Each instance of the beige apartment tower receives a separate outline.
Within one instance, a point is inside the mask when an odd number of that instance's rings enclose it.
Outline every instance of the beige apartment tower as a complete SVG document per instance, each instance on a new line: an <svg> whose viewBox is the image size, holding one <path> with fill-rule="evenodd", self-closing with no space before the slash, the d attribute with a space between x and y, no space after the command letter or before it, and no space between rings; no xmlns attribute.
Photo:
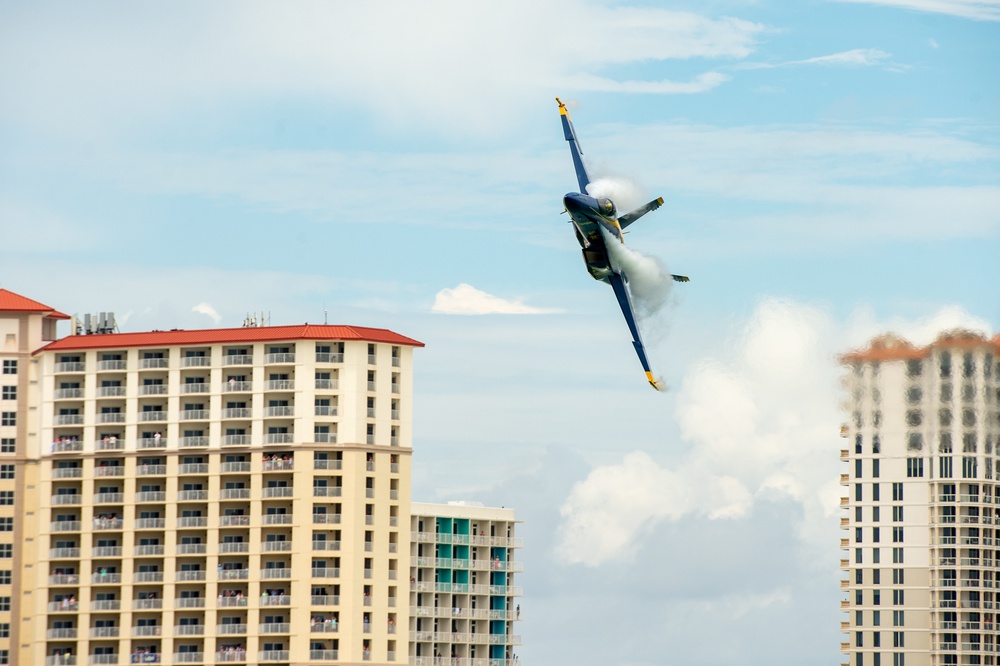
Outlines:
<svg viewBox="0 0 1000 666"><path fill-rule="evenodd" d="M889 666L996 665L1000 649L997 612L1000 557L1000 452L1000 336L991 340L975 333L954 330L923 348L891 335L875 338L866 348L841 357L849 372L845 379L851 421L841 430L849 445L840 454L847 468L840 478L847 495L841 498L844 557L841 561L845 642L841 645L850 666Z"/></svg>

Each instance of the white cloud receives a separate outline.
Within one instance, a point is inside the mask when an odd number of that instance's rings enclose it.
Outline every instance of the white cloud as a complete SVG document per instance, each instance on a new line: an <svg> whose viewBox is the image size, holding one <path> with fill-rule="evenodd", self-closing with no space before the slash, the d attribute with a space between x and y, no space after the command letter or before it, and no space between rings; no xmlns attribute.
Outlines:
<svg viewBox="0 0 1000 666"><path fill-rule="evenodd" d="M728 362L707 358L690 368L678 393L676 412L683 440L692 448L678 461L664 465L642 450L629 453L619 462L596 466L585 479L576 484L563 504L557 552L565 561L595 566L610 560L631 558L657 523L692 516L713 520L746 518L758 499L786 499L801 503L803 513L798 535L803 544L821 549L836 537L834 519L840 493L831 463L840 444L836 434L840 423L837 355L851 348L859 334L869 337L891 329L922 345L931 341L940 331L962 326L990 332L985 323L956 307L945 307L925 320L877 323L867 311L856 312L847 326L836 323L825 311L809 305L772 299L760 303L734 346L735 357Z"/></svg>
<svg viewBox="0 0 1000 666"><path fill-rule="evenodd" d="M222 321L222 317L212 305L206 302L202 302L192 307L192 311L201 314L203 314L211 318L214 324L217 325Z"/></svg>
<svg viewBox="0 0 1000 666"><path fill-rule="evenodd" d="M864 49L855 49L824 56L819 56L793 62L789 64L814 64L868 66L880 63L891 57L891 54L877 49L869 48Z"/></svg>
<svg viewBox="0 0 1000 666"><path fill-rule="evenodd" d="M556 310L538 308L525 305L519 301L513 301L504 299L479 290L467 284L463 283L454 288L446 288L441 290L436 294L432 312L443 314L477 315L494 314L545 314L558 311Z"/></svg>
<svg viewBox="0 0 1000 666"><path fill-rule="evenodd" d="M621 90L658 93L695 92L712 88L724 79L719 73L705 72L689 83L621 81L593 75L609 66L690 58L743 58L753 50L762 25L730 17L712 18L688 12L577 0L559 0L542 4L518 0L496 5L439 0L416 3L399 0L374 5L300 1L295 11L265 3L172 5L168 10L152 5L125 5L105 14L71 7L55 15L47 11L9 13L0 47L0 75L9 102L1 111L54 130L110 128L126 119L148 121L175 113L261 95L345 103L364 110L395 126L425 125L444 132L489 132L551 90ZM12 63L31 61L30 72ZM183 48L178 47L177 34L184 34Z"/></svg>
<svg viewBox="0 0 1000 666"><path fill-rule="evenodd" d="M859 3L888 6L924 12L944 14L969 19L987 21L1000 21L1000 3L995 0L839 0L843 2Z"/></svg>

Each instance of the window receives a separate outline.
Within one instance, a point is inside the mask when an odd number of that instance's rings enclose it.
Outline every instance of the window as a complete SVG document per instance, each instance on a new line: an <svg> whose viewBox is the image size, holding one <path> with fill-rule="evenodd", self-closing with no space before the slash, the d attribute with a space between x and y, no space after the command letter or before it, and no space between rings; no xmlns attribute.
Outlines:
<svg viewBox="0 0 1000 666"><path fill-rule="evenodd" d="M0 544L0 559L9 559L13 557L13 544Z"/></svg>
<svg viewBox="0 0 1000 666"><path fill-rule="evenodd" d="M904 590L898 589L893 589L893 605L905 605L905 599Z"/></svg>
<svg viewBox="0 0 1000 666"><path fill-rule="evenodd" d="M0 399L7 400L17 400L17 386L2 386L2 393L0 393Z"/></svg>
<svg viewBox="0 0 1000 666"><path fill-rule="evenodd" d="M903 522L903 505L893 506L892 509L893 514L893 518L892 518L894 522Z"/></svg>
<svg viewBox="0 0 1000 666"><path fill-rule="evenodd" d="M10 638L10 623L0 623L0 638Z"/></svg>
<svg viewBox="0 0 1000 666"><path fill-rule="evenodd" d="M873 470L872 473L874 478L878 478L880 475L880 460L875 458L872 462L873 466Z"/></svg>
<svg viewBox="0 0 1000 666"><path fill-rule="evenodd" d="M904 569L893 569L893 584L902 585L904 584Z"/></svg>
<svg viewBox="0 0 1000 666"><path fill-rule="evenodd" d="M892 484L892 501L903 501L903 484L900 482L896 482Z"/></svg>
<svg viewBox="0 0 1000 666"><path fill-rule="evenodd" d="M855 501L863 501L862 484L856 482L855 487Z"/></svg>
<svg viewBox="0 0 1000 666"><path fill-rule="evenodd" d="M0 441L0 453L16 453L16 444L14 438L2 438Z"/></svg>
<svg viewBox="0 0 1000 666"><path fill-rule="evenodd" d="M924 471L923 458L907 458L907 477L913 478L914 477L924 477Z"/></svg>
<svg viewBox="0 0 1000 666"><path fill-rule="evenodd" d="M873 605L880 605L880 603L881 591L877 589L873 591Z"/></svg>
<svg viewBox="0 0 1000 666"><path fill-rule="evenodd" d="M10 663L9 658L9 650L3 648L0 652L0 664L6 665Z"/></svg>
<svg viewBox="0 0 1000 666"><path fill-rule="evenodd" d="M13 532L13 517L0 517L0 532Z"/></svg>
<svg viewBox="0 0 1000 666"><path fill-rule="evenodd" d="M12 580L12 572L9 570L0 570L0 585L10 585Z"/></svg>
<svg viewBox="0 0 1000 666"><path fill-rule="evenodd" d="M13 375L17 374L17 360L11 360L7 359L3 360L2 367L2 374L7 375Z"/></svg>
<svg viewBox="0 0 1000 666"><path fill-rule="evenodd" d="M863 541L862 531L862 527L856 527L855 530L855 543L859 543Z"/></svg>
<svg viewBox="0 0 1000 666"><path fill-rule="evenodd" d="M863 585L863 569L856 569L855 576L855 583L858 585Z"/></svg>
<svg viewBox="0 0 1000 666"><path fill-rule="evenodd" d="M939 460L939 477L944 478L952 478L953 474L953 461L951 457L941 457Z"/></svg>
<svg viewBox="0 0 1000 666"><path fill-rule="evenodd" d="M880 626L880 611L875 610L877 611L873 611L873 626Z"/></svg>
<svg viewBox="0 0 1000 666"><path fill-rule="evenodd" d="M880 507L876 506L873 506L872 509L873 518L873 522L879 522L880 520Z"/></svg>
<svg viewBox="0 0 1000 666"><path fill-rule="evenodd" d="M863 647L864 643L863 638L863 632L859 631L855 633L855 647Z"/></svg>
<svg viewBox="0 0 1000 666"><path fill-rule="evenodd" d="M855 478L861 478L863 474L862 471L862 460L858 458L855 462L855 470L854 474Z"/></svg>
<svg viewBox="0 0 1000 666"><path fill-rule="evenodd" d="M862 507L858 506L859 507L855 507L855 522L859 522L857 523L863 522L862 509Z"/></svg>
<svg viewBox="0 0 1000 666"><path fill-rule="evenodd" d="M873 483L872 485L873 495L872 500L876 502L880 501L880 487L878 483Z"/></svg>
<svg viewBox="0 0 1000 666"><path fill-rule="evenodd" d="M977 478L978 471L977 458L973 457L963 457L962 464L962 474L963 478Z"/></svg>
<svg viewBox="0 0 1000 666"><path fill-rule="evenodd" d="M899 547L893 547L893 563L900 564L904 562L903 548Z"/></svg>
<svg viewBox="0 0 1000 666"><path fill-rule="evenodd" d="M2 412L0 415L0 425L5 426L16 426L16 412Z"/></svg>
<svg viewBox="0 0 1000 666"><path fill-rule="evenodd" d="M11 598L8 596L0 596L0 611L7 612L11 610Z"/></svg>
<svg viewBox="0 0 1000 666"><path fill-rule="evenodd" d="M905 611L898 610L893 612L893 626L900 627L905 625Z"/></svg>
<svg viewBox="0 0 1000 666"><path fill-rule="evenodd" d="M939 439L939 453L952 453L953 451L952 438L951 433L941 433Z"/></svg>
<svg viewBox="0 0 1000 666"><path fill-rule="evenodd" d="M863 563L863 558L862 549L860 548L856 548L855 551L855 562L859 564Z"/></svg>
<svg viewBox="0 0 1000 666"><path fill-rule="evenodd" d="M880 569L872 569L872 581L874 585L878 585L881 583L880 578Z"/></svg>
<svg viewBox="0 0 1000 666"><path fill-rule="evenodd" d="M0 464L0 479L15 479L15 465L11 464Z"/></svg>
<svg viewBox="0 0 1000 666"><path fill-rule="evenodd" d="M880 540L880 528L878 527L873 527L872 530L873 542L877 544Z"/></svg>
<svg viewBox="0 0 1000 666"><path fill-rule="evenodd" d="M897 631L893 633L893 647L904 647L904 637L903 639L904 633Z"/></svg>
<svg viewBox="0 0 1000 666"><path fill-rule="evenodd" d="M857 606L863 605L863 595L862 590L856 590L855 593L855 605L859 605Z"/></svg>
<svg viewBox="0 0 1000 666"><path fill-rule="evenodd" d="M859 627L863 625L863 611L857 610L855 612L855 625Z"/></svg>
<svg viewBox="0 0 1000 666"><path fill-rule="evenodd" d="M902 543L904 540L904 528L901 526L895 526L892 528L893 532L893 543Z"/></svg>
<svg viewBox="0 0 1000 666"><path fill-rule="evenodd" d="M14 505L14 491L0 491L0 505Z"/></svg>
<svg viewBox="0 0 1000 666"><path fill-rule="evenodd" d="M893 653L893 666L905 666L905 653Z"/></svg>
<svg viewBox="0 0 1000 666"><path fill-rule="evenodd" d="M873 558L872 562L876 564L880 563L880 549L878 548L873 548L872 551Z"/></svg>

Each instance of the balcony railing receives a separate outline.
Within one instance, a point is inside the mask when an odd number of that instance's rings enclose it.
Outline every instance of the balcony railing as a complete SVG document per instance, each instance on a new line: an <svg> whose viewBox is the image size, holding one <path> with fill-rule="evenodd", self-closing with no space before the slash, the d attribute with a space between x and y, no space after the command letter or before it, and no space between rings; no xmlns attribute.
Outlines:
<svg viewBox="0 0 1000 666"><path fill-rule="evenodd" d="M263 514L262 519L264 525L284 525L293 523L293 514Z"/></svg>
<svg viewBox="0 0 1000 666"><path fill-rule="evenodd" d="M161 544L150 544L148 545L143 545L135 546L134 551L134 556L161 556L165 554L165 546Z"/></svg>
<svg viewBox="0 0 1000 666"><path fill-rule="evenodd" d="M152 411L143 411L138 413L138 422L163 422L167 420L167 410L154 410Z"/></svg>
<svg viewBox="0 0 1000 666"><path fill-rule="evenodd" d="M181 597L174 599L174 609L191 608L205 608L205 597Z"/></svg>
<svg viewBox="0 0 1000 666"><path fill-rule="evenodd" d="M274 471L292 471L294 468L294 460L265 460L263 463L263 471L267 472Z"/></svg>
<svg viewBox="0 0 1000 666"><path fill-rule="evenodd" d="M222 441L223 445L238 445L245 446L251 443L251 435L240 434L242 435L224 435Z"/></svg>
<svg viewBox="0 0 1000 666"><path fill-rule="evenodd" d="M253 365L253 354L227 354L223 356L223 366L244 365Z"/></svg>
<svg viewBox="0 0 1000 666"><path fill-rule="evenodd" d="M338 497L342 496L342 486L313 486L313 497Z"/></svg>
<svg viewBox="0 0 1000 666"><path fill-rule="evenodd" d="M77 505L81 504L82 494L57 494L51 496L51 504L55 506Z"/></svg>
<svg viewBox="0 0 1000 666"><path fill-rule="evenodd" d="M161 503L166 501L166 491L142 491L137 493L134 500L138 503L154 502Z"/></svg>
<svg viewBox="0 0 1000 666"><path fill-rule="evenodd" d="M272 486L270 487L266 487L262 489L262 498L285 498L294 496L294 488L287 486Z"/></svg>
<svg viewBox="0 0 1000 666"><path fill-rule="evenodd" d="M294 416L294 407L286 405L284 406L269 406L265 408L265 417L290 417Z"/></svg>
<svg viewBox="0 0 1000 666"><path fill-rule="evenodd" d="M316 416L337 416L338 412L338 406L333 406L319 405L314 407L314 412Z"/></svg>
<svg viewBox="0 0 1000 666"><path fill-rule="evenodd" d="M70 425L81 424L84 422L84 418L82 414L61 414L55 416L55 425ZM82 443L81 445L81 451L82 449Z"/></svg>
<svg viewBox="0 0 1000 666"><path fill-rule="evenodd" d="M126 396L127 390L125 386L102 386L97 388L97 397L122 397Z"/></svg>
<svg viewBox="0 0 1000 666"><path fill-rule="evenodd" d="M178 519L178 527L184 528L197 527L207 527L208 523L208 518L204 516L184 516L179 518ZM199 493L203 491L195 491Z"/></svg>
<svg viewBox="0 0 1000 666"><path fill-rule="evenodd" d="M83 448L83 443L80 441L67 441L57 441L52 444L52 452L55 453L82 452Z"/></svg>
<svg viewBox="0 0 1000 666"><path fill-rule="evenodd" d="M164 529L166 524L165 518L140 518L135 520L135 529Z"/></svg>
<svg viewBox="0 0 1000 666"><path fill-rule="evenodd" d="M223 393L236 392L247 392L253 390L252 382L248 381L239 381L233 380L223 383L221 389Z"/></svg>
<svg viewBox="0 0 1000 666"><path fill-rule="evenodd" d="M76 373L85 371L85 364L82 362L60 362L55 364L54 368L54 372L59 373Z"/></svg>
<svg viewBox="0 0 1000 666"><path fill-rule="evenodd" d="M209 470L208 464L204 463L184 463L178 466L178 474L207 474Z"/></svg>
<svg viewBox="0 0 1000 666"><path fill-rule="evenodd" d="M232 663L237 662L241 663L246 661L247 657L248 656L244 648L243 650L223 651L217 651L215 654L215 663Z"/></svg>
<svg viewBox="0 0 1000 666"><path fill-rule="evenodd" d="M317 551L339 551L341 548L341 541L334 541L314 540L312 543L312 550Z"/></svg>
<svg viewBox="0 0 1000 666"><path fill-rule="evenodd" d="M260 600L260 606L291 606L291 596L286 594L282 594L280 595L276 595L262 596Z"/></svg>
<svg viewBox="0 0 1000 666"><path fill-rule="evenodd" d="M219 581L234 580L245 580L249 578L249 569L228 569L224 568L220 570L219 569L217 577Z"/></svg>
<svg viewBox="0 0 1000 666"><path fill-rule="evenodd" d="M53 574L48 577L49 586L75 586L79 584L79 576L76 574Z"/></svg>
<svg viewBox="0 0 1000 666"><path fill-rule="evenodd" d="M167 444L166 438L153 436L155 437L143 438L139 440L139 449L144 449L164 448Z"/></svg>
<svg viewBox="0 0 1000 666"><path fill-rule="evenodd" d="M137 599L133 600L132 608L135 610L155 610L163 608L163 600L156 598L144 598L142 599Z"/></svg>
<svg viewBox="0 0 1000 666"><path fill-rule="evenodd" d="M258 660L263 662L276 661L288 661L290 653L288 650L264 650L258 652Z"/></svg>
<svg viewBox="0 0 1000 666"><path fill-rule="evenodd" d="M180 359L180 367L206 367L211 366L211 357L207 355L203 356L185 356Z"/></svg>
<svg viewBox="0 0 1000 666"><path fill-rule="evenodd" d="M208 383L202 382L191 382L182 384L180 391L183 394L195 394L210 393L210 387Z"/></svg>
<svg viewBox="0 0 1000 666"><path fill-rule="evenodd" d="M80 556L80 548L76 547L60 547L58 548L53 548L49 549L49 559L78 559Z"/></svg>
<svg viewBox="0 0 1000 666"><path fill-rule="evenodd" d="M75 520L71 521L55 521L50 523L50 531L55 532L79 532L81 529L81 521Z"/></svg>
<svg viewBox="0 0 1000 666"><path fill-rule="evenodd" d="M63 599L64 600L48 602L48 612L75 612L79 610L79 602L73 601L73 602Z"/></svg>
<svg viewBox="0 0 1000 666"><path fill-rule="evenodd" d="M330 661L338 659L339 650L310 650L310 661ZM321 628L319 631L323 631Z"/></svg>
<svg viewBox="0 0 1000 666"><path fill-rule="evenodd" d="M104 627L94 627L89 630L89 638L117 638L120 634L120 628L116 626L106 626Z"/></svg>
<svg viewBox="0 0 1000 666"><path fill-rule="evenodd" d="M219 545L219 554L232 553L249 553L249 542L221 542Z"/></svg>
<svg viewBox="0 0 1000 666"><path fill-rule="evenodd" d="M268 433L265 437L265 444L284 444L293 443L294 439L294 433Z"/></svg>
<svg viewBox="0 0 1000 666"><path fill-rule="evenodd" d="M184 652L182 653L173 653L172 658L174 664L179 664L183 663L192 664L201 664L205 662L205 653L201 652Z"/></svg>
<svg viewBox="0 0 1000 666"><path fill-rule="evenodd" d="M97 558L121 558L123 551L121 546L97 546L92 548L92 557Z"/></svg>
<svg viewBox="0 0 1000 666"><path fill-rule="evenodd" d="M77 628L73 627L69 627L67 628L56 628L48 629L46 633L46 638L50 640L67 639L75 639L77 636Z"/></svg>
<svg viewBox="0 0 1000 666"><path fill-rule="evenodd" d="M315 459L313 462L313 469L318 470L323 470L327 469L334 470L338 470L342 469L342 460L332 459Z"/></svg>
<svg viewBox="0 0 1000 666"><path fill-rule="evenodd" d="M316 443L337 443L337 433L328 433L314 432L313 438Z"/></svg>
<svg viewBox="0 0 1000 666"><path fill-rule="evenodd" d="M77 666L76 655L64 655L50 655L45 658L45 666Z"/></svg>
<svg viewBox="0 0 1000 666"><path fill-rule="evenodd" d="M344 353L336 353L316 352L315 357L315 361L319 363L343 363L344 357Z"/></svg>
<svg viewBox="0 0 1000 666"><path fill-rule="evenodd" d="M160 464L143 464L136 467L136 476L162 476L166 475L167 469L166 465Z"/></svg>
<svg viewBox="0 0 1000 666"><path fill-rule="evenodd" d="M204 409L185 409L180 412L180 420L184 421L203 420L209 420L211 417L211 411Z"/></svg>
<svg viewBox="0 0 1000 666"><path fill-rule="evenodd" d="M291 623L263 623L258 625L258 633L263 634L286 634L290 633Z"/></svg>
<svg viewBox="0 0 1000 666"><path fill-rule="evenodd" d="M338 389L338 380L334 379L315 379L315 389Z"/></svg>
<svg viewBox="0 0 1000 666"><path fill-rule="evenodd" d="M133 574L133 582L138 583L162 583L164 580L164 572L160 571L140 571Z"/></svg>
<svg viewBox="0 0 1000 666"><path fill-rule="evenodd" d="M70 467L66 468L54 468L52 471L52 478L55 479L82 478L82 468L78 467Z"/></svg>
<svg viewBox="0 0 1000 666"><path fill-rule="evenodd" d="M232 462L223 462L221 466L221 473L247 472L251 472L251 463L246 461L234 461Z"/></svg>
<svg viewBox="0 0 1000 666"><path fill-rule="evenodd" d="M125 423L125 414L121 412L101 412L96 415L96 419L97 423ZM99 442L97 446L98 450L120 450L124 448L124 442L118 442L118 446L106 446L110 443L103 442Z"/></svg>
<svg viewBox="0 0 1000 666"><path fill-rule="evenodd" d="M220 499L249 499L251 491L249 488L225 488L220 491Z"/></svg>
<svg viewBox="0 0 1000 666"><path fill-rule="evenodd" d="M177 545L177 555L200 555L207 554L207 544L203 543L183 543Z"/></svg>
<svg viewBox="0 0 1000 666"><path fill-rule="evenodd" d="M315 524L341 524L341 514L333 514L327 513L325 514L312 514L313 522Z"/></svg>
<svg viewBox="0 0 1000 666"><path fill-rule="evenodd" d="M93 600L90 607L92 611L119 611L121 607L121 601L117 599L108 599L104 600Z"/></svg>
<svg viewBox="0 0 1000 666"><path fill-rule="evenodd" d="M236 597L226 597L224 596L216 600L219 607L246 607L248 604L248 596ZM239 633L245 633L245 629Z"/></svg>
<svg viewBox="0 0 1000 666"><path fill-rule="evenodd" d="M164 395L168 393L168 386L165 384L147 384L139 386L139 396L156 395Z"/></svg>
<svg viewBox="0 0 1000 666"><path fill-rule="evenodd" d="M246 515L224 515L220 517L220 526L250 526L250 516Z"/></svg>
<svg viewBox="0 0 1000 666"><path fill-rule="evenodd" d="M120 584L122 581L122 575L119 573L94 573L91 577L91 582L96 585L103 584Z"/></svg>
<svg viewBox="0 0 1000 666"><path fill-rule="evenodd" d="M200 635L204 635L205 626L200 624L186 624L184 625L177 625L173 627L174 634L179 636L182 635L187 636Z"/></svg>
<svg viewBox="0 0 1000 666"><path fill-rule="evenodd" d="M289 568L270 568L260 570L260 575L261 579L290 579L292 576L292 570ZM287 595L284 595L287 599Z"/></svg>
<svg viewBox="0 0 1000 666"><path fill-rule="evenodd" d="M247 624L218 624L215 629L215 633L221 635L245 635L247 632Z"/></svg>
<svg viewBox="0 0 1000 666"><path fill-rule="evenodd" d="M169 368L169 359L165 357L148 357L139 359L139 369L144 369Z"/></svg>
<svg viewBox="0 0 1000 666"><path fill-rule="evenodd" d="M261 545L262 552L290 552L292 549L292 541L264 541Z"/></svg>
<svg viewBox="0 0 1000 666"><path fill-rule="evenodd" d="M283 364L291 364L295 363L296 356L295 353L289 352L282 353L269 353L264 356L264 365Z"/></svg>
<svg viewBox="0 0 1000 666"><path fill-rule="evenodd" d="M96 504L120 504L124 502L124 494L120 492L107 492L105 493L98 493L93 496L93 502Z"/></svg>
<svg viewBox="0 0 1000 666"><path fill-rule="evenodd" d="M208 499L208 490L182 490L178 492L178 502L187 501L203 501Z"/></svg>
<svg viewBox="0 0 1000 666"><path fill-rule="evenodd" d="M312 578L339 578L340 574L340 568L312 568ZM320 603L315 601L316 597L314 595L313 599L314 599L313 603Z"/></svg>

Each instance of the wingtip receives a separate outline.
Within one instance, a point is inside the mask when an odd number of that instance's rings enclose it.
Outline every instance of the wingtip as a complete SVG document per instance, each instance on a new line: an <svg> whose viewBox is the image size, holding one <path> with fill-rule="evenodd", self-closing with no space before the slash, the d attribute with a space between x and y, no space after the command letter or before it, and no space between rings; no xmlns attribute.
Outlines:
<svg viewBox="0 0 1000 666"><path fill-rule="evenodd" d="M559 97L555 97L559 107L560 114L569 116L567 111L565 103L562 102Z"/></svg>

